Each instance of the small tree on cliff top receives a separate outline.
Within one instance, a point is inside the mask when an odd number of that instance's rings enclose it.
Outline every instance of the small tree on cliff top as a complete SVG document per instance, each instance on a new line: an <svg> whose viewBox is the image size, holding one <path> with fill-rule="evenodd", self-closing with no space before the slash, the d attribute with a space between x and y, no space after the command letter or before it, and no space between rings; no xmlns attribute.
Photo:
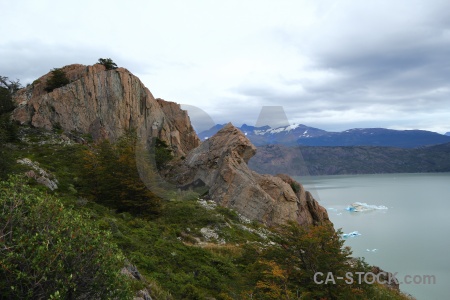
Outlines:
<svg viewBox="0 0 450 300"><path fill-rule="evenodd" d="M116 63L110 58L105 58L107 59L101 58L99 58L98 63L104 66L105 66L106 70L110 70L115 69L118 67Z"/></svg>

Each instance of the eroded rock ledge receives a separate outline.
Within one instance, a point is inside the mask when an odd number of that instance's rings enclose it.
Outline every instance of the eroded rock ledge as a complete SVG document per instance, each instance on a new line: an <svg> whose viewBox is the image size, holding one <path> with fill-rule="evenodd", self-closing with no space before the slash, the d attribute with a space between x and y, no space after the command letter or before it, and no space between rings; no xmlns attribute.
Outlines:
<svg viewBox="0 0 450 300"><path fill-rule="evenodd" d="M319 224L330 222L325 208L319 205L309 192L305 191L303 186L287 175L262 175L250 170L247 164L250 158L256 153L256 149L240 130L229 123L215 135L190 152L185 159L172 169L172 178L178 185L183 186L196 183L201 179L209 188L209 196L220 205L234 209L246 217L260 221L270 225L281 224L291 220L303 225Z"/></svg>

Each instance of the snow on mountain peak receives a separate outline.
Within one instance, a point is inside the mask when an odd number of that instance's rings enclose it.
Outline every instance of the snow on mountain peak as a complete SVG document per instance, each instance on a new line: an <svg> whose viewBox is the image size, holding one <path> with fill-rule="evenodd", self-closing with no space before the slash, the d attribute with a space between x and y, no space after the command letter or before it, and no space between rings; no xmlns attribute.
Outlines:
<svg viewBox="0 0 450 300"><path fill-rule="evenodd" d="M290 130L294 130L300 126L300 124L295 124L294 122L294 124L287 126L285 130L290 131Z"/></svg>

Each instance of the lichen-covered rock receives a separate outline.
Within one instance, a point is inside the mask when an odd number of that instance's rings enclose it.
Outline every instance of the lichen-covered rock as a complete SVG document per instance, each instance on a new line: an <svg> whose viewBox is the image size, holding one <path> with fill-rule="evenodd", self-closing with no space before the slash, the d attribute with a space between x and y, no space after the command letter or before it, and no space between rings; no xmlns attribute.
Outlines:
<svg viewBox="0 0 450 300"><path fill-rule="evenodd" d="M141 275L136 266L133 265L129 263L126 266L121 269L120 273L130 279L140 281L144 285L146 281L145 278ZM137 292L135 297L133 297L133 300L152 300L152 296L151 298L148 288L143 288Z"/></svg>
<svg viewBox="0 0 450 300"><path fill-rule="evenodd" d="M45 90L47 80L52 73L44 75L28 87L21 90L15 95L15 101L19 106L13 113L13 118L21 123L28 123L36 127L48 129L59 127L67 131L75 131L91 134L95 140L107 138L114 141L130 129L136 129L139 137L144 140L159 137L172 147L176 155L184 155L199 144L199 140L190 122L186 112L181 110L180 106L174 103L167 103L162 100L157 101L139 79L124 68L106 70L104 66L97 64L93 66L71 65L63 68L71 82L48 93ZM183 139L190 140L186 143Z"/></svg>
<svg viewBox="0 0 450 300"><path fill-rule="evenodd" d="M24 173L27 177L35 179L37 183L41 184L45 186L51 190L56 190L58 187L58 181L54 176L54 175L46 171L39 166L39 163L31 161L30 159L26 158L23 159L21 159L17 160L17 164L18 163L29 167L33 169L26 172Z"/></svg>
<svg viewBox="0 0 450 300"><path fill-rule="evenodd" d="M326 210L318 204L309 193L304 190L302 186L286 175L275 176L269 175L261 175L250 170L247 165L250 158L256 153L256 149L240 130L229 123L215 135L190 152L184 161L174 168L171 174L175 174L172 178L179 186L188 185L197 180L203 181L209 188L209 196L220 205L235 209L241 214L250 219L258 220L269 225L280 224L290 221L296 221L303 225L318 224L329 221ZM294 191L293 184L299 185L298 192Z"/></svg>

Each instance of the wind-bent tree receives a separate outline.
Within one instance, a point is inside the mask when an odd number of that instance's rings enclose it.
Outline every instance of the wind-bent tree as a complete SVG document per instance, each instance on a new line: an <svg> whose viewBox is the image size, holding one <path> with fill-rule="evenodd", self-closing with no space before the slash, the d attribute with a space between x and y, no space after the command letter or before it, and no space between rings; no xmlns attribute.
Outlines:
<svg viewBox="0 0 450 300"><path fill-rule="evenodd" d="M104 66L105 66L106 70L110 70L115 69L117 68L117 64L110 58L99 58L98 63Z"/></svg>
<svg viewBox="0 0 450 300"><path fill-rule="evenodd" d="M15 106L12 100L12 95L16 92L22 87L19 80L13 81L9 80L9 78L4 76L0 76L0 115L4 113L7 113L13 110Z"/></svg>
<svg viewBox="0 0 450 300"><path fill-rule="evenodd" d="M8 89L9 93L12 94L13 94L21 88L22 88L22 85L20 84L20 80L18 79L15 81L10 80L9 78L4 76L0 76L0 87Z"/></svg>

